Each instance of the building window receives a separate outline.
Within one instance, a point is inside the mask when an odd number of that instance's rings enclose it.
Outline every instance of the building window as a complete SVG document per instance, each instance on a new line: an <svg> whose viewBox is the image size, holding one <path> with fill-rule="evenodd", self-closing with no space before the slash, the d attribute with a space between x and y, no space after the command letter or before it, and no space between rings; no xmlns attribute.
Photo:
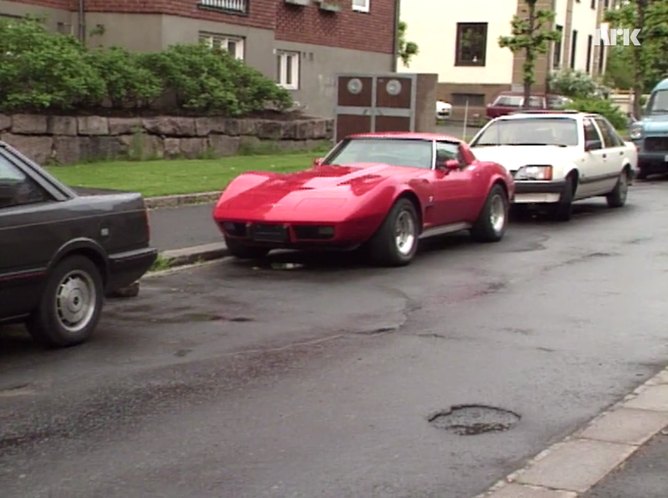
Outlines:
<svg viewBox="0 0 668 498"><path fill-rule="evenodd" d="M226 51L235 58L240 60L244 60L244 48L245 44L243 38L228 35L205 33L200 33L199 37L200 41L212 48L218 49Z"/></svg>
<svg viewBox="0 0 668 498"><path fill-rule="evenodd" d="M365 12L370 12L370 1L372 0L352 0L352 8L354 11Z"/></svg>
<svg viewBox="0 0 668 498"><path fill-rule="evenodd" d="M279 85L287 89L294 90L299 89L299 72L300 52L281 51L277 51L277 81Z"/></svg>
<svg viewBox="0 0 668 498"><path fill-rule="evenodd" d="M240 14L247 14L248 10L248 0L198 0L198 5L200 8L216 10Z"/></svg>
<svg viewBox="0 0 668 498"><path fill-rule="evenodd" d="M598 72L598 74L601 75L604 73L604 67L606 54L605 47L602 42L599 48Z"/></svg>
<svg viewBox="0 0 668 498"><path fill-rule="evenodd" d="M591 9L596 9L596 0L591 0Z"/></svg>
<svg viewBox="0 0 668 498"><path fill-rule="evenodd" d="M452 93L452 104L459 106L466 106L468 101L468 105L472 107L483 107L485 104L485 94L460 93Z"/></svg>
<svg viewBox="0 0 668 498"><path fill-rule="evenodd" d="M484 66L485 64L488 23L457 23L456 57L455 66Z"/></svg>
<svg viewBox="0 0 668 498"><path fill-rule="evenodd" d="M573 30L572 35L571 50L570 65L571 69L575 69L577 46L577 34L578 34L577 30Z"/></svg>
<svg viewBox="0 0 668 498"><path fill-rule="evenodd" d="M587 58L586 63L586 72L589 73L591 72L592 52L593 46L593 36L589 35L588 38Z"/></svg>
<svg viewBox="0 0 668 498"><path fill-rule="evenodd" d="M553 69L559 69L561 66L562 42L563 32L563 26L556 25L556 30L559 34L559 39L554 42L553 57Z"/></svg>

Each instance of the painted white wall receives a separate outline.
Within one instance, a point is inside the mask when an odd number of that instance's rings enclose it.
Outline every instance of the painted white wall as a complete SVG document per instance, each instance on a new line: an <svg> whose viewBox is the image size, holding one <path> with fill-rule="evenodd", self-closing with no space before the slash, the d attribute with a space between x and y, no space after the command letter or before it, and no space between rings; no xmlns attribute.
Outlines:
<svg viewBox="0 0 668 498"><path fill-rule="evenodd" d="M413 57L408 68L399 61L398 72L438 73L440 82L451 83L502 84L512 83L513 55L509 49L498 47L498 37L511 34L511 20L517 9L517 0L402 0L401 5L401 20L407 23L407 40L417 42L419 49L419 55ZM486 65L482 67L469 67L455 66L457 27L458 22L488 22L486 61Z"/></svg>
<svg viewBox="0 0 668 498"><path fill-rule="evenodd" d="M591 8L591 0L575 0L573 8L573 18L572 29L578 31L576 52L575 65L576 70L585 71L587 58L588 46L588 35L594 37L597 26L597 14L598 2L603 0L596 0L595 10ZM596 47L592 47L592 64L591 68L593 69L594 60L593 51ZM571 64L569 59L568 64Z"/></svg>

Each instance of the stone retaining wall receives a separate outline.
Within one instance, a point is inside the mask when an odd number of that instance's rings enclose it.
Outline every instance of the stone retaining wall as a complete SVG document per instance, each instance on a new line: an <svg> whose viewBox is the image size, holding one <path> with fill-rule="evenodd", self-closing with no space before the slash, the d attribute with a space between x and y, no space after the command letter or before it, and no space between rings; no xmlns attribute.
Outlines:
<svg viewBox="0 0 668 498"><path fill-rule="evenodd" d="M0 138L41 164L70 164L88 161L122 158L144 159L153 158L184 158L218 157L234 155L243 150L275 149L282 150L304 150L313 149L324 141L333 139L333 119L276 120L254 119L235 119L219 117L178 117L126 118L91 116L53 116L26 114L17 114L12 116L0 115Z"/></svg>

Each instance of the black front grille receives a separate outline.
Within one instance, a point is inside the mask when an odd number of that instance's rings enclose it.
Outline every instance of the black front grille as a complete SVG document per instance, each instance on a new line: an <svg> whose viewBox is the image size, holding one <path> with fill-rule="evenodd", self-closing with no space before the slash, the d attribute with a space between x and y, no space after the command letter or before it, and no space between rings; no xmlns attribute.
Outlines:
<svg viewBox="0 0 668 498"><path fill-rule="evenodd" d="M226 233L233 236L242 237L246 236L246 227L245 223L233 222L222 222L221 225Z"/></svg>
<svg viewBox="0 0 668 498"><path fill-rule="evenodd" d="M251 238L256 241L273 242L287 242L289 239L288 230L284 225L272 224L256 224L251 227Z"/></svg>
<svg viewBox="0 0 668 498"><path fill-rule="evenodd" d="M664 137L651 137L645 138L644 143L644 149L647 151L668 152L668 136Z"/></svg>
<svg viewBox="0 0 668 498"><path fill-rule="evenodd" d="M320 226L316 226L303 225L299 226L294 226L295 235L298 239L305 240L325 240L333 238L334 234L334 229L330 227Z"/></svg>

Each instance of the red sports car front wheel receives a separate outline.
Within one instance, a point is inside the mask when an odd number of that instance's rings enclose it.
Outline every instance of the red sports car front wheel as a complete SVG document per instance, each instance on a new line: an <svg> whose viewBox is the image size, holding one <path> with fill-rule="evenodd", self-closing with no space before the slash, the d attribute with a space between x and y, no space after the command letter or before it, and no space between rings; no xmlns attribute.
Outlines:
<svg viewBox="0 0 668 498"><path fill-rule="evenodd" d="M416 209L412 202L405 198L401 198L395 203L378 231L371 240L369 244L370 251L374 262L384 265L395 266L401 266L409 264L417 253L419 233L419 221Z"/></svg>

